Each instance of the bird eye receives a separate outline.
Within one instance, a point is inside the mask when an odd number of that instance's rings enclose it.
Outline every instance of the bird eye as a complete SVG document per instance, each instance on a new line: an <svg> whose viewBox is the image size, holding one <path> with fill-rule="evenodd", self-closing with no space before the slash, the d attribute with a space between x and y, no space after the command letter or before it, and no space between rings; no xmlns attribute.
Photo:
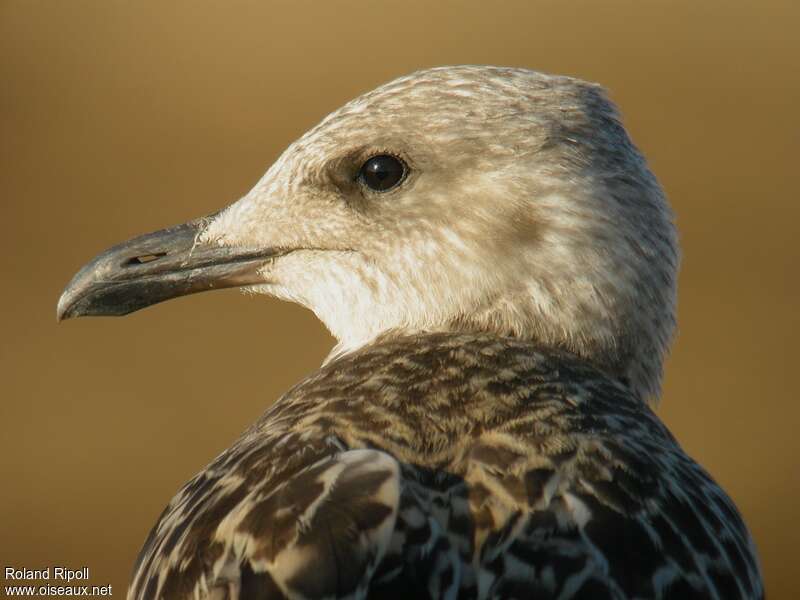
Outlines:
<svg viewBox="0 0 800 600"><path fill-rule="evenodd" d="M359 178L372 190L381 192L386 191L394 187L400 183L406 173L406 165L399 159L390 155L378 155L369 159L363 164L359 173Z"/></svg>

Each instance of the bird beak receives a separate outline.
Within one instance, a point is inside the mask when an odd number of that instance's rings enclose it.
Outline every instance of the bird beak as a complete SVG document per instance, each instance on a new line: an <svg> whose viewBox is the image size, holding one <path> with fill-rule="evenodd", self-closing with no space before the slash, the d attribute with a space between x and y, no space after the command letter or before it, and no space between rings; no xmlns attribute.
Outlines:
<svg viewBox="0 0 800 600"><path fill-rule="evenodd" d="M198 241L210 218L197 220L144 235L113 247L96 257L78 272L64 290L58 302L57 320L83 316L120 316L172 298L204 291L249 285L264 282L258 270L281 252L275 249L260 250L204 244Z"/></svg>

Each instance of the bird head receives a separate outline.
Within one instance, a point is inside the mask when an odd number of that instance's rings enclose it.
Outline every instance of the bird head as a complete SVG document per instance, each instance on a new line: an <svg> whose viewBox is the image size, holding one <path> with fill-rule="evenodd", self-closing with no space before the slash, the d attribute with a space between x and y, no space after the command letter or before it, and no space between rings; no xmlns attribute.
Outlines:
<svg viewBox="0 0 800 600"><path fill-rule="evenodd" d="M344 105L290 146L247 195L215 215L136 238L102 253L80 271L65 290L58 305L58 319L88 315L121 315L176 296L232 286L293 301L313 310L338 340L337 352L349 352L382 336L445 331L474 331L521 338L575 354L629 384L643 399L657 396L664 357L674 328L678 249L671 211L661 190L599 85L520 69L466 66L430 69L397 79Z"/></svg>

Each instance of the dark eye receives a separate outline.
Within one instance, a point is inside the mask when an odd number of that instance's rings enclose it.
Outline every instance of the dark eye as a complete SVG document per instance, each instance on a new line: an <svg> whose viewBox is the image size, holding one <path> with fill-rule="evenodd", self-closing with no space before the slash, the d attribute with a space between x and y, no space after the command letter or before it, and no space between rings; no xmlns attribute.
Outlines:
<svg viewBox="0 0 800 600"><path fill-rule="evenodd" d="M406 168L403 162L394 156L388 155L378 155L369 159L362 165L359 176L364 183L373 190L381 192L386 191L396 186L403 178L406 172Z"/></svg>

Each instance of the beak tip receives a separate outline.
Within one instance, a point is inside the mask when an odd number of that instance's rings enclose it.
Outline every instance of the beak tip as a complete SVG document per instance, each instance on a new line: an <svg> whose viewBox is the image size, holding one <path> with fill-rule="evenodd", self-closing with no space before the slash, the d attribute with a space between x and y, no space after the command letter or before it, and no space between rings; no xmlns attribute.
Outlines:
<svg viewBox="0 0 800 600"><path fill-rule="evenodd" d="M66 290L61 295L58 302L56 312L56 320L57 324L74 316L72 311L73 305L71 296Z"/></svg>

